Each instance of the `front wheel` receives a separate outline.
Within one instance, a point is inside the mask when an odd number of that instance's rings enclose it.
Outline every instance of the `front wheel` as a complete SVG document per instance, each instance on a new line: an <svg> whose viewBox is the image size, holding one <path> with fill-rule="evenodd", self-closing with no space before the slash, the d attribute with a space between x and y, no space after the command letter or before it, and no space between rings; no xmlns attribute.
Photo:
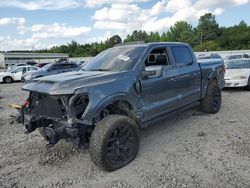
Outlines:
<svg viewBox="0 0 250 188"><path fill-rule="evenodd" d="M4 83L7 83L8 84L13 82L13 79L11 77L7 76L8 77L3 78Z"/></svg>
<svg viewBox="0 0 250 188"><path fill-rule="evenodd" d="M91 158L94 163L101 168L106 171L112 171L120 168L126 165L132 161L136 156L138 152L139 148L139 131L137 126L135 122L131 119L125 116L121 115L109 115L99 122L96 126L92 134L90 141L90 152Z"/></svg>
<svg viewBox="0 0 250 188"><path fill-rule="evenodd" d="M217 82L216 81L212 81L208 86L205 98L204 97L201 101L201 110L207 113L215 114L216 113L219 111L221 104L221 89L219 87Z"/></svg>

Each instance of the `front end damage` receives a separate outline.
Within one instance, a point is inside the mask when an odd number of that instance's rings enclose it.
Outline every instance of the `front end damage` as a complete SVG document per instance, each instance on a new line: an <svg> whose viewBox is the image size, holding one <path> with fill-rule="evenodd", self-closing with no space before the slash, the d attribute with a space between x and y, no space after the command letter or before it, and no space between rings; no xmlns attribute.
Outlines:
<svg viewBox="0 0 250 188"><path fill-rule="evenodd" d="M81 146L86 146L89 142L90 135L92 131L93 127L91 125L87 125L83 123L82 117L88 105L89 101L88 95L84 94L66 95L54 95L56 96L35 92L31 91L29 97L25 105L22 106L22 115L24 118L23 125L24 123L26 129L26 133L30 133L38 129L42 135L48 142L50 146L54 145L61 139L71 140L72 139L78 139Z"/></svg>

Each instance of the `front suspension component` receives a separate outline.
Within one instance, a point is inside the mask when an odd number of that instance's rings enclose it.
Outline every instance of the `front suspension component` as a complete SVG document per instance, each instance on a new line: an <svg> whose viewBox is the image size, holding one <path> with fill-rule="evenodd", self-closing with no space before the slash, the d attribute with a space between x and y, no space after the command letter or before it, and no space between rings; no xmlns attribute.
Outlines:
<svg viewBox="0 0 250 188"><path fill-rule="evenodd" d="M55 128L51 127L46 127L44 128L45 134L45 136L46 140L50 143L48 144L52 146L55 145L60 139L75 138L79 137L79 130L78 128L74 128L66 126L62 126L62 127Z"/></svg>

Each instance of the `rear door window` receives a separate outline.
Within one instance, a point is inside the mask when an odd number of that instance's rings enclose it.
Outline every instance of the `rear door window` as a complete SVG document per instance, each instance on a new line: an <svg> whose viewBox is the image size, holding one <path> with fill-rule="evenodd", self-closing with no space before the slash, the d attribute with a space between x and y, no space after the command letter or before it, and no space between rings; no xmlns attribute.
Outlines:
<svg viewBox="0 0 250 188"><path fill-rule="evenodd" d="M193 63L193 58L191 53L188 47L182 46L174 46L170 48L172 49L171 50L174 57L175 62L177 66L185 66L192 65Z"/></svg>
<svg viewBox="0 0 250 188"><path fill-rule="evenodd" d="M52 71L53 70L58 70L62 69L62 65L60 64L57 64L53 65Z"/></svg>
<svg viewBox="0 0 250 188"><path fill-rule="evenodd" d="M62 67L62 69L70 69L75 68L75 64L63 64Z"/></svg>
<svg viewBox="0 0 250 188"><path fill-rule="evenodd" d="M29 68L28 67L29 71L33 71L38 69L34 67L30 67Z"/></svg>

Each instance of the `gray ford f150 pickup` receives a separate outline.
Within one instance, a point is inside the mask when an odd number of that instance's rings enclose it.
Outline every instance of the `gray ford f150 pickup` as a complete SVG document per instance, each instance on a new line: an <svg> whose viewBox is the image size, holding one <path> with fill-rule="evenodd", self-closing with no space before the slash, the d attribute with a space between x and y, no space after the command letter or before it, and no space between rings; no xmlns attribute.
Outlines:
<svg viewBox="0 0 250 188"><path fill-rule="evenodd" d="M172 114L185 110L199 104L202 111L213 114L219 111L221 103L221 90L224 86L224 69L223 60L204 60L198 64L190 45L182 43L138 43L136 44L125 44L108 49L98 55L90 62L84 66L82 71L66 73L36 79L22 87L31 93L23 106L24 124L28 133L38 129L43 137L52 145L56 144L60 139L79 141L79 145L89 147L92 160L98 166L107 171L111 171L123 167L135 158L139 148L139 129L155 123Z"/></svg>

